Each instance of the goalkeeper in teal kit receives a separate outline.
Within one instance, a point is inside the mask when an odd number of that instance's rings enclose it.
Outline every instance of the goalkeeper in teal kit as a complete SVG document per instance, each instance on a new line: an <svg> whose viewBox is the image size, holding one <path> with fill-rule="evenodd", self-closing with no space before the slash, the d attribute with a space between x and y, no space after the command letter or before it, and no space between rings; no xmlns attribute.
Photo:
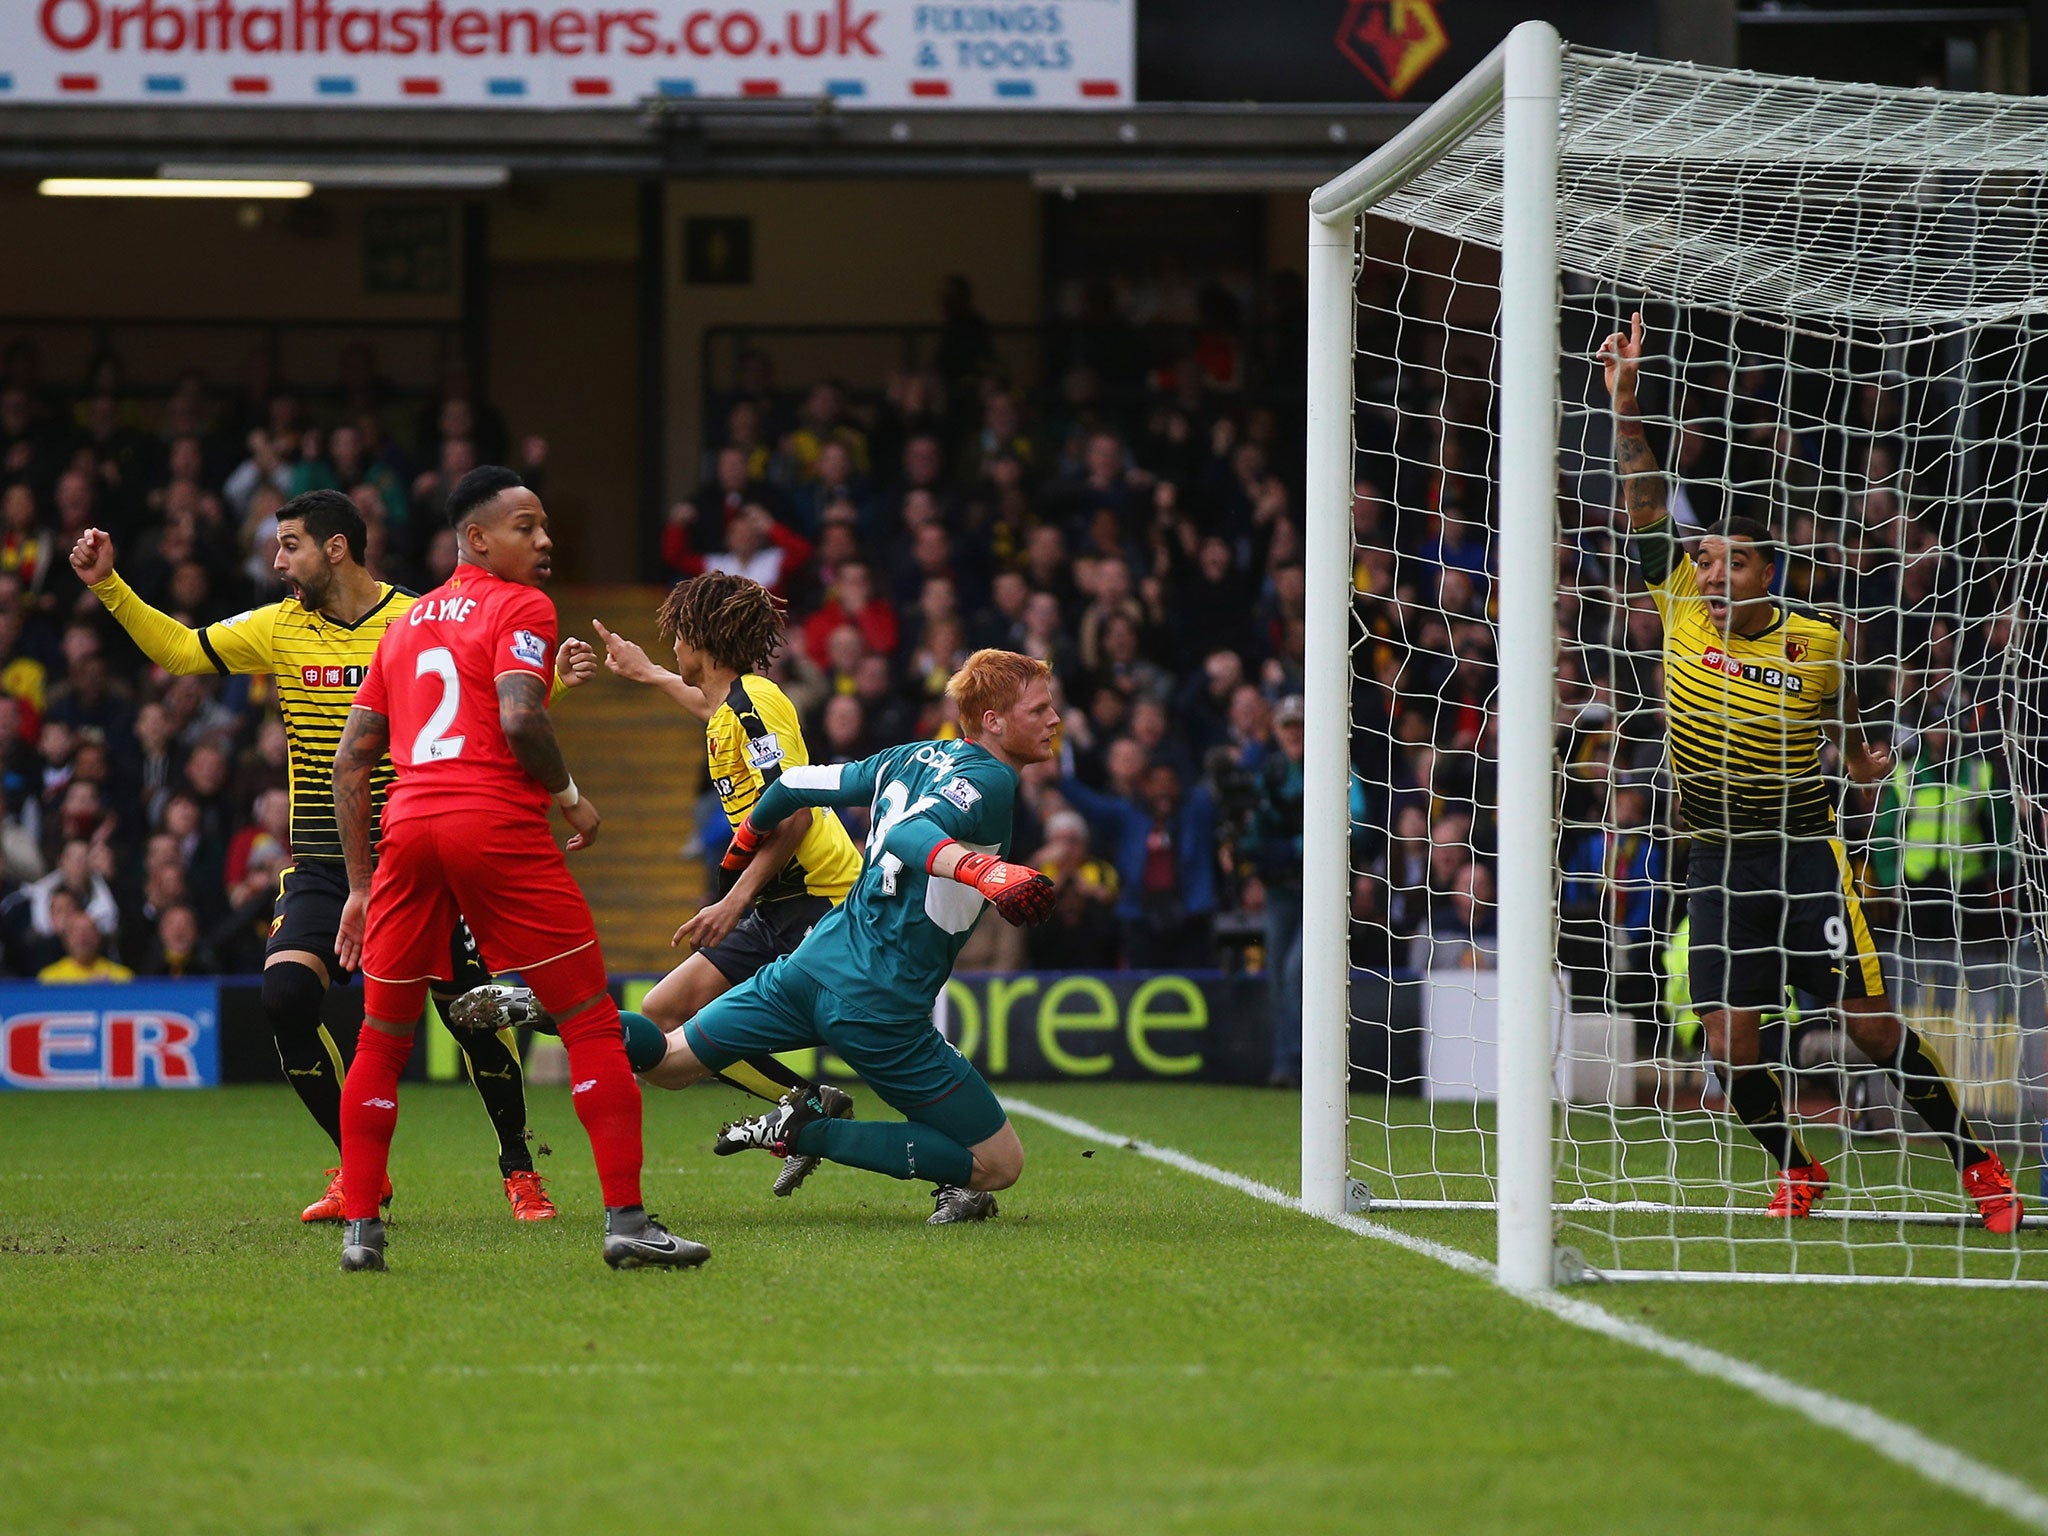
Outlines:
<svg viewBox="0 0 2048 1536"><path fill-rule="evenodd" d="M1054 756L1059 722L1044 663L1013 653L985 649L969 658L947 687L958 706L965 740L908 744L847 765L786 768L737 830L728 862L744 863L772 829L801 807L871 804L873 821L860 875L844 903L821 919L796 950L710 1003L669 1039L658 1071L634 1064L662 1086L682 1086L749 1056L824 1045L844 1059L880 1098L907 1117L903 1124L830 1118L812 1091L794 1091L767 1114L724 1127L714 1148L720 1155L761 1148L779 1156L805 1155L935 1185L934 1225L994 1215L993 1192L1014 1185L1024 1163L1021 1143L989 1086L931 1022L934 1003L987 900L1015 925L1037 923L1052 911L1053 885L1036 871L1007 862L1019 768Z"/></svg>

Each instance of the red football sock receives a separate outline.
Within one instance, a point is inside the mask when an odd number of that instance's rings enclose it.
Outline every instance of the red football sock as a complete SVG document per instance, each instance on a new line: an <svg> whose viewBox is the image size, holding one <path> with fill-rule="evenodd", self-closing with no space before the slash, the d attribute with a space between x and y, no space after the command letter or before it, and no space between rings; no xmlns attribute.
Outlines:
<svg viewBox="0 0 2048 1536"><path fill-rule="evenodd" d="M360 1030L355 1054L342 1088L341 1135L344 1220L377 1217L387 1177L389 1152L397 1117L398 1081L412 1049L412 1035L395 1036L366 1024Z"/></svg>
<svg viewBox="0 0 2048 1536"><path fill-rule="evenodd" d="M560 1036L569 1058L573 1106L590 1139L606 1207L639 1206L642 1201L640 1180L643 1160L641 1097L625 1054L619 1009L608 995L571 1019L559 1021Z"/></svg>

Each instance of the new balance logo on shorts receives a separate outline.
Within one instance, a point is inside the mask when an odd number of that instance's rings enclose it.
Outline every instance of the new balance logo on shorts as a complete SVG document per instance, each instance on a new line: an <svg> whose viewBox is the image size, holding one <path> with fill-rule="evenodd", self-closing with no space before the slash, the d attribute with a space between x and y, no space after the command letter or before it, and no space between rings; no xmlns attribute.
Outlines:
<svg viewBox="0 0 2048 1536"><path fill-rule="evenodd" d="M576 1083L572 1090L572 1095L582 1093L596 1087L596 1079L589 1079Z"/></svg>

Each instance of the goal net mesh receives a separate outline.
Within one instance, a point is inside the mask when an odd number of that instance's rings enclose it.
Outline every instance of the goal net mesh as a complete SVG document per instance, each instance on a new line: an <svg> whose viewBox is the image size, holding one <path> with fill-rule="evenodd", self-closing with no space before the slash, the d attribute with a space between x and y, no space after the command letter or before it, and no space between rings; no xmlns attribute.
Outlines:
<svg viewBox="0 0 2048 1536"><path fill-rule="evenodd" d="M1998 1151L2025 1194L2038 1187L2044 1074L2041 920L2048 883L2048 425L2048 103L1769 78L1567 49L1563 62L1558 506L1556 1155L1557 1238L1598 1270L2048 1280L2048 1233L1981 1231L1950 1154L1843 1032L1831 998L1790 991L1766 1016L1762 1042L1804 1139L1833 1182L1813 1221L1767 1220L1776 1169L1726 1104L1687 994L1687 858L1665 722L1664 633L1628 540L1598 353L1604 335L1645 317L1642 412L1681 538L1729 514L1762 520L1782 542L1775 591L1841 624L1846 676L1873 737L1896 753L1890 778L1851 785L1832 746L1823 753L1846 863L1895 1008L1946 1063L1979 1140ZM1546 785L1497 781L1495 738L1501 120L1494 118L1362 216L1356 266L1350 1150L1355 1194L1451 1235L1494 1195L1495 811L1503 796L1544 794Z"/></svg>

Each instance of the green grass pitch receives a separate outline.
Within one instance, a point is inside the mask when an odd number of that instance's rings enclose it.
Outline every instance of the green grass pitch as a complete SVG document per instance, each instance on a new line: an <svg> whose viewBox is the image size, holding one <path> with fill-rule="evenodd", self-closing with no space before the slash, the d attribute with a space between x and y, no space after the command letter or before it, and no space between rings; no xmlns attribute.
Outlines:
<svg viewBox="0 0 2048 1536"><path fill-rule="evenodd" d="M922 1188L828 1167L794 1200L770 1199L771 1159L710 1157L710 1132L745 1101L721 1089L648 1095L649 1205L715 1251L703 1272L612 1274L599 1261L596 1179L563 1089L535 1089L532 1114L564 1220L521 1229L505 1213L481 1109L466 1088L406 1087L388 1275L340 1275L336 1228L301 1229L295 1211L317 1191L325 1146L286 1090L0 1097L0 1531L81 1533L864 1532L1087 1533L1457 1531L1997 1532L2001 1517L1759 1399L1547 1317L1477 1280L1104 1145L1020 1122L1031 1164L996 1222L928 1229ZM1606 1306L1892 1415L2040 1488L2048 1488L2048 1432L2037 1409L2048 1314L2038 1292L1699 1285L1579 1291ZM1020 1090L1021 1097L1289 1189L1295 1183L1296 1100L1228 1088L1079 1086ZM1427 1234L1487 1252L1485 1217L1431 1215Z"/></svg>

